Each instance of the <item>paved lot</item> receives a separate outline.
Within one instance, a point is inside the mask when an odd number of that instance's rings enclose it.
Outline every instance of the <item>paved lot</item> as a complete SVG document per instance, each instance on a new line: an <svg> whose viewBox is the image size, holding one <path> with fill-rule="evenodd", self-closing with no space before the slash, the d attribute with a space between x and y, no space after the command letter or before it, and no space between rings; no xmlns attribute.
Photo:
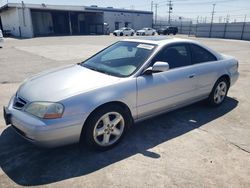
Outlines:
<svg viewBox="0 0 250 188"><path fill-rule="evenodd" d="M196 39L216 50L237 57L240 62L240 78L236 85L230 89L228 100L221 106L215 109L207 107L203 102L145 121L133 127L120 145L110 151L99 153L89 151L77 145L73 145L54 149L41 149L25 141L15 134L11 127L5 127L2 115L2 108L0 111L0 187L28 186L85 187L204 187L250 187L250 118L249 114L250 108L250 61L249 57L250 49L250 42L233 40L205 39ZM0 50L0 106L6 105L10 97L16 90L22 80L35 73L51 68L82 61L93 53L119 39L111 36L76 36L74 37L52 37L21 40L7 39L4 48Z"/></svg>

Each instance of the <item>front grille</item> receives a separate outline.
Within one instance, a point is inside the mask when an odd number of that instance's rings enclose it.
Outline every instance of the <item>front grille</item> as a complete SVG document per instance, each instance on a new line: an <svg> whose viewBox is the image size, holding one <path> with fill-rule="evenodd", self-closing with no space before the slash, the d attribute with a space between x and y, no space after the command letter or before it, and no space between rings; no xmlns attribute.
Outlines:
<svg viewBox="0 0 250 188"><path fill-rule="evenodd" d="M20 97L16 94L15 98L14 99L13 108L20 110L25 106L27 102L22 98Z"/></svg>

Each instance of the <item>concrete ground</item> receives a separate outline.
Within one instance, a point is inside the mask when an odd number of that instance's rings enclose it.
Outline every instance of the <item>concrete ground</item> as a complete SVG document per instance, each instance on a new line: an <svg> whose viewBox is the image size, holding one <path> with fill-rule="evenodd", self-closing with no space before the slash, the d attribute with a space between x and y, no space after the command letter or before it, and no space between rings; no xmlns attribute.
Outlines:
<svg viewBox="0 0 250 188"><path fill-rule="evenodd" d="M114 149L104 152L92 152L76 144L54 149L43 149L32 145L15 134L11 127L5 127L1 108L0 113L0 187L32 186L63 187L182 187L250 187L250 118L249 114L250 108L250 42L231 40L197 38L197 40L220 52L235 56L240 62L239 68L241 75L237 83L229 90L229 96L224 104L217 108L209 108L202 102L154 118L140 123L133 127L123 141ZM106 46L120 39L119 37L105 36L71 36L69 37L52 37L21 40L13 39L6 39L4 48L0 49L0 106L7 105L9 99L15 92L22 81L27 77L38 72L63 65L80 62L92 54Z"/></svg>

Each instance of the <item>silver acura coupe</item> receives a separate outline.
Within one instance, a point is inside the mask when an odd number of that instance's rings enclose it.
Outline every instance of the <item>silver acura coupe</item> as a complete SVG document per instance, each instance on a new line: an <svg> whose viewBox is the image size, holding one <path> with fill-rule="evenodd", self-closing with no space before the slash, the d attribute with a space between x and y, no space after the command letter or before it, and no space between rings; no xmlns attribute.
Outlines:
<svg viewBox="0 0 250 188"><path fill-rule="evenodd" d="M228 90L238 79L238 61L232 57L220 54L197 42L191 40L161 37L146 37L134 39L127 39L114 43L83 62L36 75L24 81L10 101L7 107L3 107L6 124L10 124L20 135L31 142L42 146L51 147L59 146L83 141L87 146L103 150L111 148L120 141L130 126L135 122L148 118L206 99L210 105L215 106L222 104L226 97Z"/></svg>

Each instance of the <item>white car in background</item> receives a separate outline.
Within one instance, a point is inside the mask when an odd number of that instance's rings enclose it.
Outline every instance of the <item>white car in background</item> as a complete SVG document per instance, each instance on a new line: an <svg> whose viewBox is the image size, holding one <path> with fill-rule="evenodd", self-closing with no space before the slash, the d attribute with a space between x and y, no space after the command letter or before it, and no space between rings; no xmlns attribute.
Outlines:
<svg viewBox="0 0 250 188"><path fill-rule="evenodd" d="M143 35L141 36L150 35L155 35L156 34L156 30L152 28L144 28L142 29L137 31L136 34L137 35Z"/></svg>
<svg viewBox="0 0 250 188"><path fill-rule="evenodd" d="M2 30L0 28L0 48L4 47L3 46L3 42L4 42Z"/></svg>
<svg viewBox="0 0 250 188"><path fill-rule="evenodd" d="M113 35L118 36L133 36L135 34L135 30L134 30L131 28L127 27L123 27L123 28L118 29L120 30L115 30L113 33Z"/></svg>

